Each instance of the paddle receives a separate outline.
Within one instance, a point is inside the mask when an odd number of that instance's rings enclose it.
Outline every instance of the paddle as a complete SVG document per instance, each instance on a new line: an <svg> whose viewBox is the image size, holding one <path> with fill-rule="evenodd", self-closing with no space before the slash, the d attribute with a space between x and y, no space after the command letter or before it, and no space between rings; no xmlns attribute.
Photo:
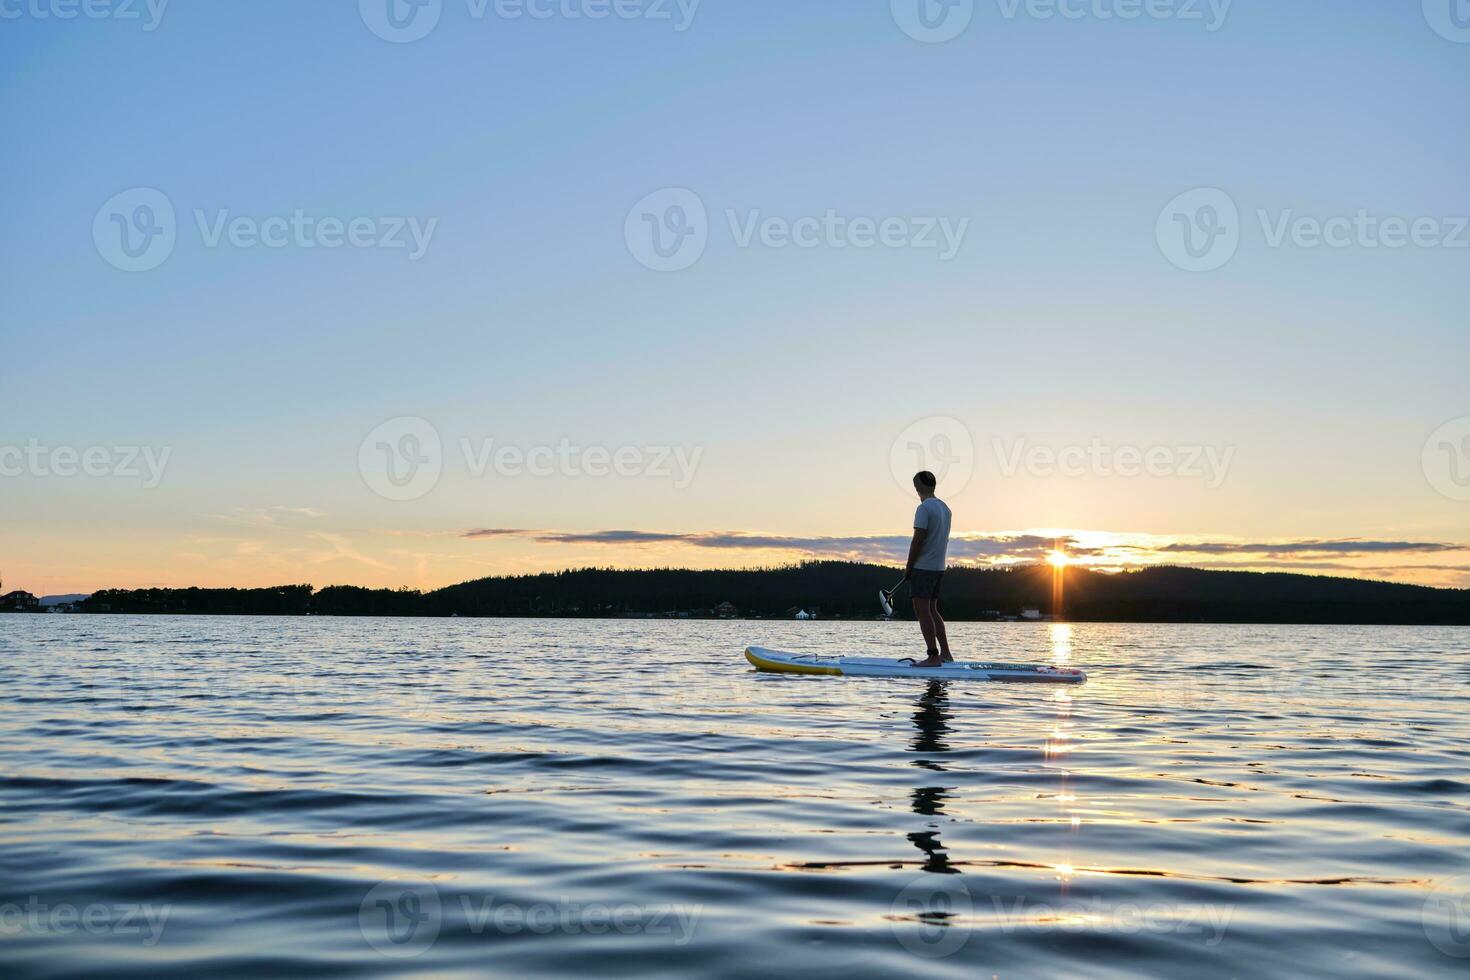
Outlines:
<svg viewBox="0 0 1470 980"><path fill-rule="evenodd" d="M905 577L888 590L880 590L879 597L880 605L886 618L891 618L893 614L892 598L897 589L902 586L907 577Z"/></svg>

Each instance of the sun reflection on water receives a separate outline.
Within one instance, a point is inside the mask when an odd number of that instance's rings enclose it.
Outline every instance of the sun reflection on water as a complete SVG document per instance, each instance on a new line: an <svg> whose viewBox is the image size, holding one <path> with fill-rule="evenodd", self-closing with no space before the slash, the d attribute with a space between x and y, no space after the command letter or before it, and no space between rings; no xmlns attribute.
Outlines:
<svg viewBox="0 0 1470 980"><path fill-rule="evenodd" d="M1051 694L1054 710L1054 721L1043 748L1045 764L1058 766L1060 781L1055 800L1071 835L1076 836L1080 831L1082 820L1070 769L1066 768L1065 761L1071 750L1073 723L1072 717L1073 699L1071 694L1058 689ZM1073 627L1066 623L1051 623L1048 636L1051 664L1059 666L1069 665L1073 655ZM1054 864L1062 895L1069 894L1074 869L1071 863Z"/></svg>
<svg viewBox="0 0 1470 980"><path fill-rule="evenodd" d="M1049 629L1049 637L1051 660L1053 665L1067 665L1071 659L1073 648L1073 629L1070 623L1051 623Z"/></svg>

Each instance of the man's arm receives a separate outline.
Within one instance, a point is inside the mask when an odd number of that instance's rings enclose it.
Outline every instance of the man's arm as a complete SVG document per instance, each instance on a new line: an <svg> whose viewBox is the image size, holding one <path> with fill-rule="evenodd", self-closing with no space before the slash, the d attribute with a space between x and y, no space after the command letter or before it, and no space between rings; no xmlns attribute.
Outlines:
<svg viewBox="0 0 1470 980"><path fill-rule="evenodd" d="M916 527L912 538L905 570L905 580L911 579L914 569L914 565L928 535L927 528Z"/></svg>

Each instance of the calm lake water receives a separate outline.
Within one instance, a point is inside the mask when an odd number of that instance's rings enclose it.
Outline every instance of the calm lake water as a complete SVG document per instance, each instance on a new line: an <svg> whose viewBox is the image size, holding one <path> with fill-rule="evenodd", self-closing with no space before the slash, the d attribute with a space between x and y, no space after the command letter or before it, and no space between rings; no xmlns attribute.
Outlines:
<svg viewBox="0 0 1470 980"><path fill-rule="evenodd" d="M770 976L1237 976L1470 976L1470 629L1444 628L953 624L962 657L1073 663L1092 675L1082 687L757 675L740 655L746 643L819 652L913 651L913 624L1 616L0 972L7 976Z"/></svg>

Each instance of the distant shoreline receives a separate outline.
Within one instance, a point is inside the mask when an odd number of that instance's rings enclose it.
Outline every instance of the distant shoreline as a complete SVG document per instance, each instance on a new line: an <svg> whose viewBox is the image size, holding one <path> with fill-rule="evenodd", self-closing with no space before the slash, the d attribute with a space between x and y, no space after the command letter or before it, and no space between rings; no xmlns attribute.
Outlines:
<svg viewBox="0 0 1470 980"><path fill-rule="evenodd" d="M655 620L878 620L877 591L892 586L898 570L887 566L841 562L810 562L768 569L710 570L668 569L636 570L590 569L480 579L427 592L335 586L318 589L302 584L253 589L158 589L104 590L65 606L65 612L88 614L351 616L450 618ZM947 572L943 593L946 618L956 621L1057 620L1074 622L1347 625L1470 625L1470 590L1296 574L1219 571L1167 566L1110 574L1074 567L1060 573L1044 565L1003 570L957 567ZM897 618L907 618L907 594L899 590Z"/></svg>
<svg viewBox="0 0 1470 980"><path fill-rule="evenodd" d="M145 616L151 618L204 619L208 618L291 619L380 619L397 621L462 619L468 621L609 622L729 623L742 622L760 623L788 622L777 618L743 617L732 619L676 619L636 616L579 616L557 615L531 616L471 616L348 614L315 613L303 614L214 612L208 613L173 612L141 613L113 612L80 615L107 617ZM1470 626L1464 622L1427 622L1365 621L1343 622L1276 620L1085 620L1054 619L1038 621L1006 620L966 620L955 618L950 623L975 623L999 626L1108 625L1129 626L1185 626L1198 625L1251 627L1290 626L1332 626L1381 628L1422 627L1456 629ZM815 621L823 624L883 622L881 618L860 619L854 618ZM908 622L904 618L895 616L893 622ZM0 617L8 615L8 611L0 611Z"/></svg>

